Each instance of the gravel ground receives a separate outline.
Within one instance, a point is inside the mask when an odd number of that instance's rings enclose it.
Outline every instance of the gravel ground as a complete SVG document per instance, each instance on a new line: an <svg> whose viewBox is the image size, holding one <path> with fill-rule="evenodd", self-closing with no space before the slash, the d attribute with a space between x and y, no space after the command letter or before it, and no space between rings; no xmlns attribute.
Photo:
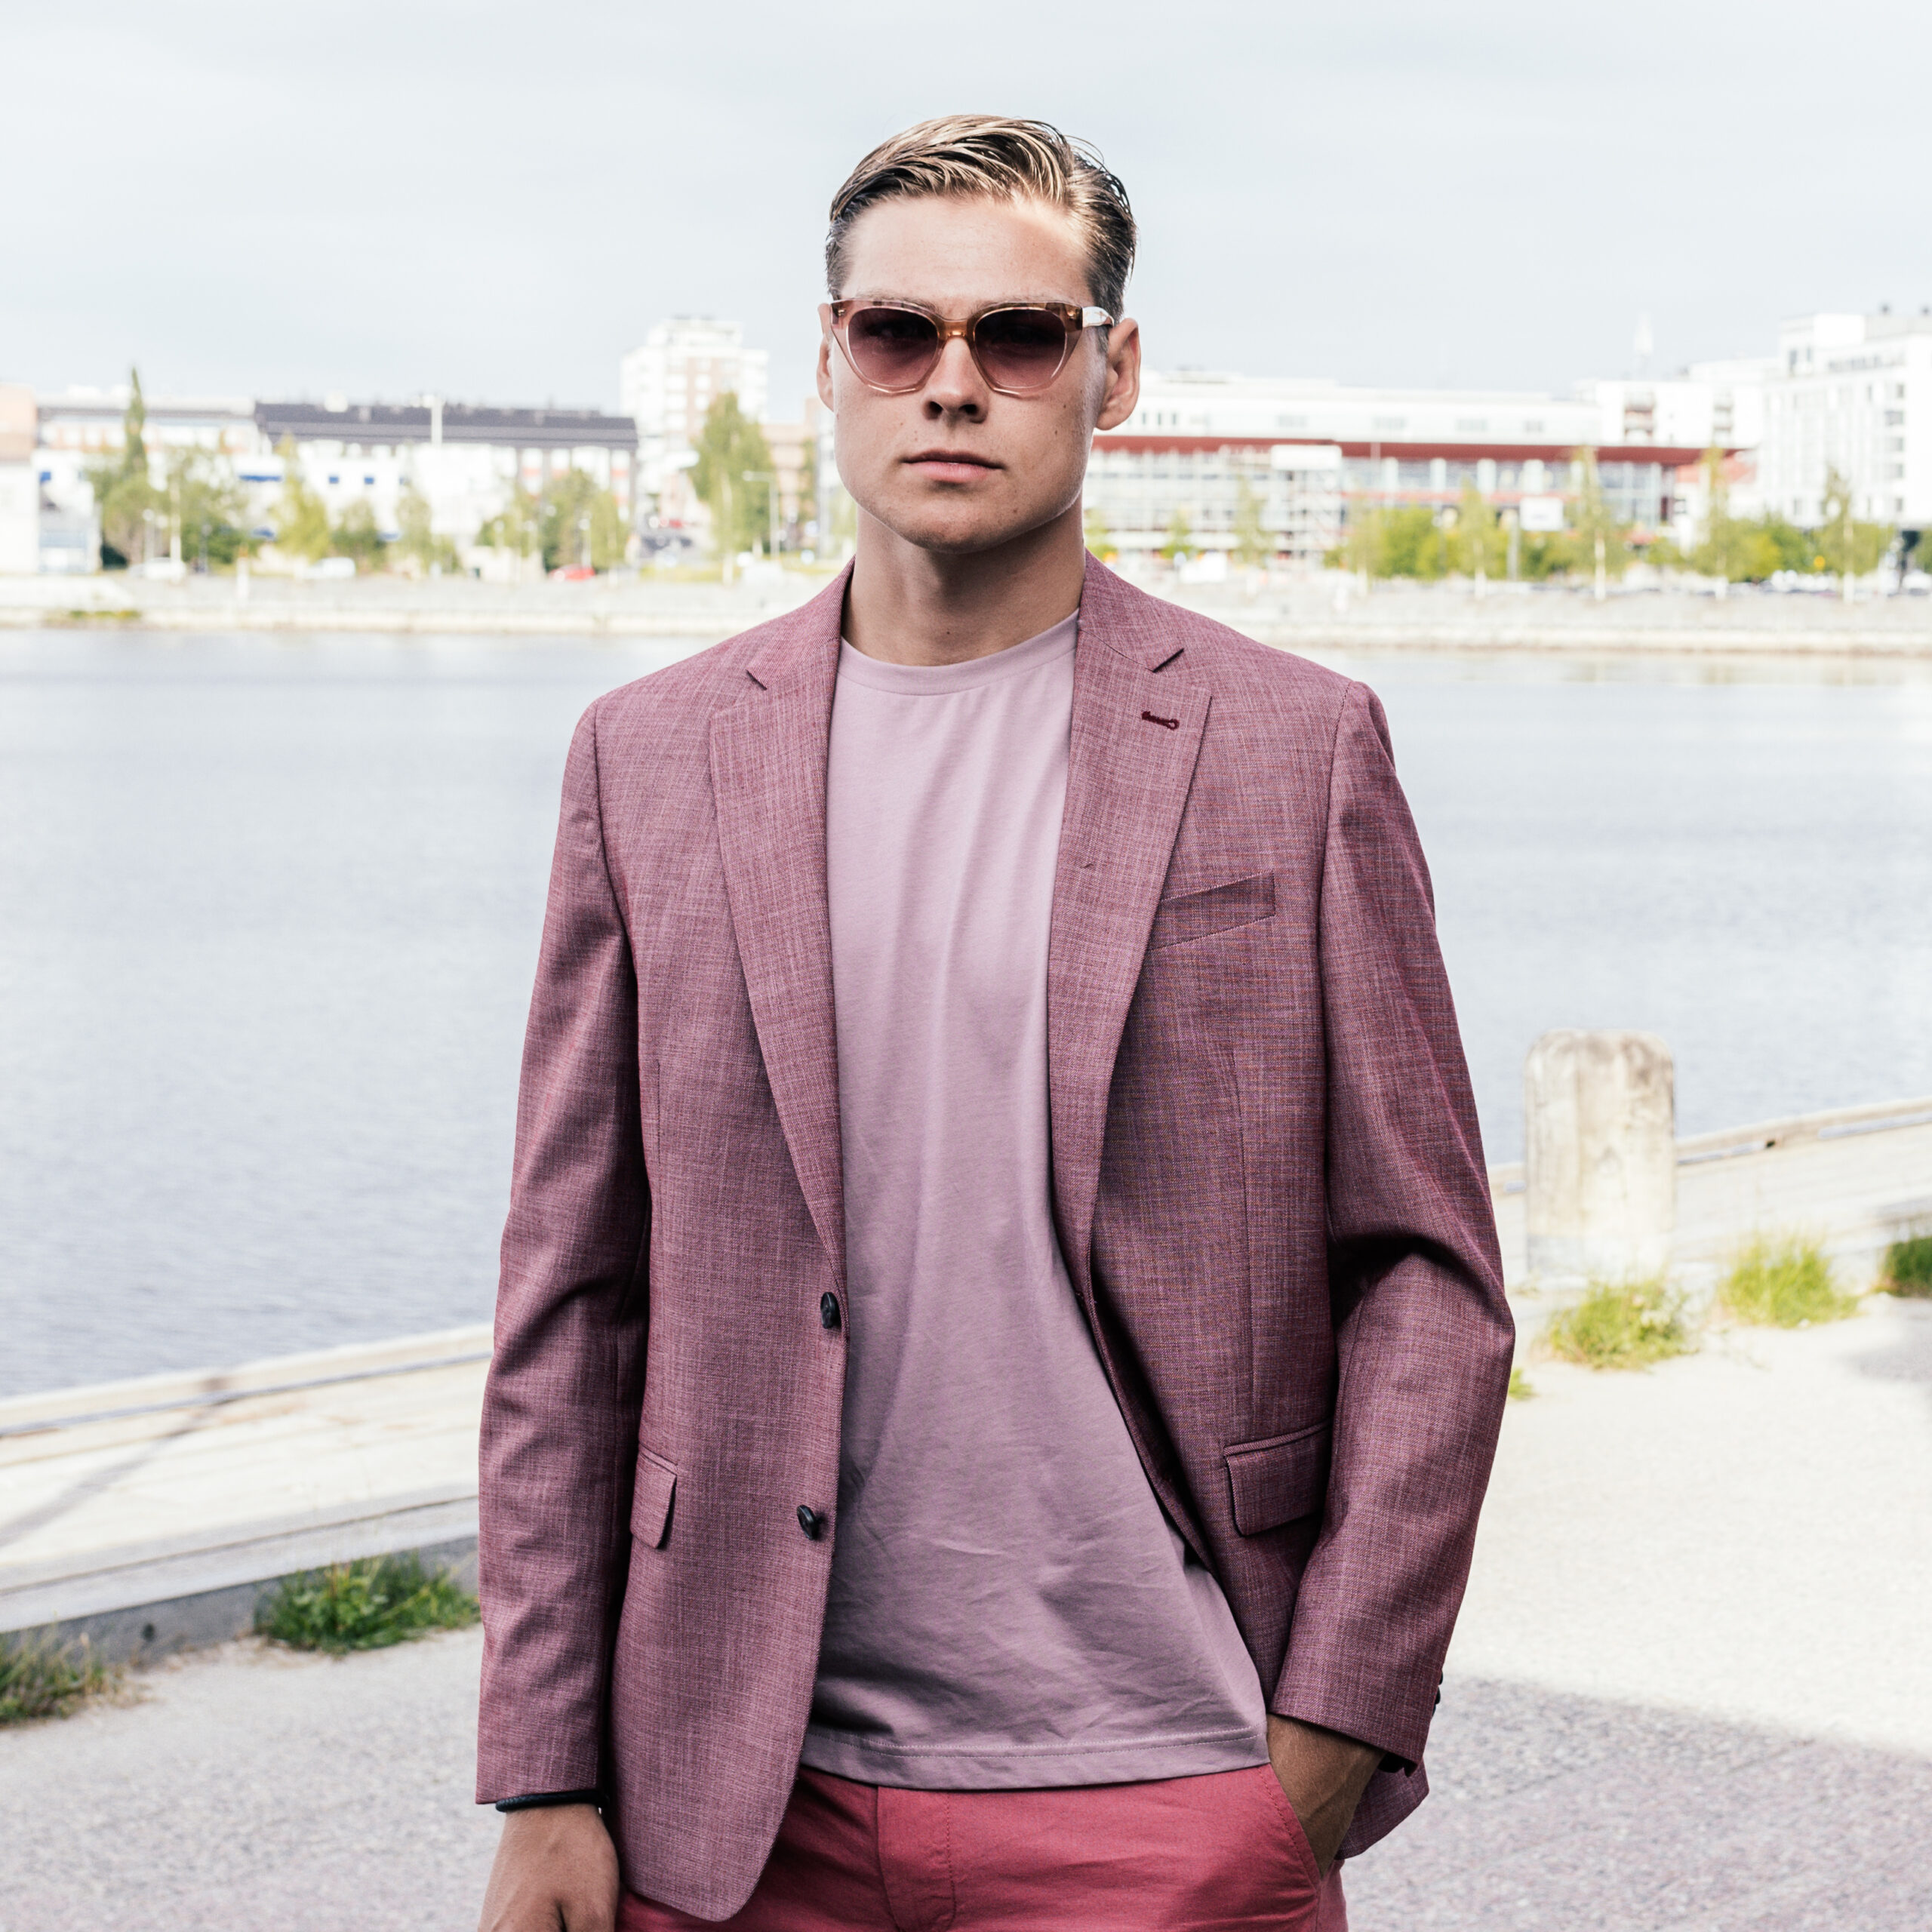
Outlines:
<svg viewBox="0 0 1932 1932"><path fill-rule="evenodd" d="M1881 1306L1858 1321L1807 1333L1730 1337L1644 1377L1612 1378L1532 1364L1537 1399L1512 1406L1471 1590L1430 1749L1433 1798L1403 1829L1350 1870L1355 1932L1924 1932L1932 1913L1932 1689L1922 1614L1932 1584L1932 1308ZM299 1932L470 1932L497 1826L469 1801L478 1637L468 1632L337 1663L244 1643L176 1662L135 1680L140 1700L0 1734L0 1932L181 1932L244 1924Z"/></svg>
<svg viewBox="0 0 1932 1932"><path fill-rule="evenodd" d="M337 1660L294 1654L250 1640L175 1660L134 1679L140 1700L0 1735L0 1932L471 1932L497 1833L497 1817L472 1804L473 1730L481 1635L469 1631Z"/></svg>

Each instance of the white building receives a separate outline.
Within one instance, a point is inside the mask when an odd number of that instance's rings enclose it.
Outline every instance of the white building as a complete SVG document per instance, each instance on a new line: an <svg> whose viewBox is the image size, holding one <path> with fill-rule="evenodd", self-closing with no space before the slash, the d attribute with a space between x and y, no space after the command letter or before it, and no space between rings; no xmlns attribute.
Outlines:
<svg viewBox="0 0 1932 1932"><path fill-rule="evenodd" d="M663 488L667 473L688 466L695 438L714 399L727 392L735 393L741 412L755 421L763 420L768 398L768 352L744 347L741 324L697 317L676 317L661 321L650 329L644 343L623 355L620 364L620 408L637 423L642 492L654 496Z"/></svg>
<svg viewBox="0 0 1932 1932"><path fill-rule="evenodd" d="M1768 356L1694 365L1679 376L1669 379L1593 380L1577 384L1576 396L1595 408L1598 419L1593 441L1598 445L1630 448L1661 445L1703 450L1715 447L1731 452L1755 451L1763 440L1765 383L1774 368L1774 358Z"/></svg>
<svg viewBox="0 0 1932 1932"><path fill-rule="evenodd" d="M611 493L626 522L633 512L637 435L631 418L594 411L491 408L426 398L414 405L362 404L333 396L320 404L156 398L146 401L143 436L155 485L165 483L170 457L183 448L201 448L223 463L248 494L252 528L270 534L286 472L281 446L292 443L305 482L320 495L334 523L358 499L366 499L384 536L398 535L401 493L413 488L428 502L432 529L466 547L481 525L503 510L518 485L537 495L551 478L579 469ZM39 490L39 569L94 569L100 537L87 469L121 453L128 392L124 389L75 390L39 401L35 466Z"/></svg>
<svg viewBox="0 0 1932 1932"><path fill-rule="evenodd" d="M39 569L39 490L35 397L31 389L22 385L0 384L0 574L28 574Z"/></svg>
<svg viewBox="0 0 1932 1932"><path fill-rule="evenodd" d="M411 405L354 403L336 396L323 404L265 402L254 406L257 453L236 466L240 481L258 487L265 509L280 489L284 466L277 453L285 440L294 443L305 483L320 494L334 521L358 497L367 497L383 533L395 534L401 492L407 484L429 503L432 530L464 546L472 543L480 525L502 511L517 485L534 496L551 478L580 469L611 493L626 523L633 511L637 432L629 417L592 411L499 408L448 403L435 397Z"/></svg>
<svg viewBox="0 0 1932 1932"><path fill-rule="evenodd" d="M1614 514L1644 531L1660 531L1680 516L1684 488L1709 441L1680 445L1605 435L1604 408L1594 396L1561 399L1532 392L1416 390L1348 386L1329 380L1250 378L1221 373L1147 374L1134 417L1095 439L1086 493L1087 508L1123 555L1159 549L1177 512L1186 520L1196 549L1232 550L1245 488L1280 557L1306 565L1334 545L1352 509L1403 504L1451 507L1472 485L1500 509L1515 509L1524 497L1571 497L1582 485L1581 450L1595 450L1601 488Z"/></svg>
<svg viewBox="0 0 1932 1932"><path fill-rule="evenodd" d="M1767 383L1765 429L1759 481L1767 507L1802 526L1820 522L1828 471L1835 469L1849 481L1857 516L1922 532L1932 525L1932 313L1897 316L1883 310L1875 315L1820 313L1787 321L1780 326L1777 367Z"/></svg>

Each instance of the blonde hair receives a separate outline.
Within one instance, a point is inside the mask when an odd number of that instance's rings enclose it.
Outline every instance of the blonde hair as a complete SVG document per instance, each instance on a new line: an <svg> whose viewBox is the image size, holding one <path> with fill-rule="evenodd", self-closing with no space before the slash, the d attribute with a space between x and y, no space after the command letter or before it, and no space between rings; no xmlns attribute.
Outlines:
<svg viewBox="0 0 1932 1932"><path fill-rule="evenodd" d="M887 199L915 195L969 195L1036 199L1063 211L1073 220L1086 248L1091 299L1118 318L1134 259L1137 231L1124 186L1094 149L1043 122L981 115L961 115L930 120L908 128L881 144L862 159L832 198L826 251L828 293L838 300L844 275L846 242L853 223L866 210Z"/></svg>

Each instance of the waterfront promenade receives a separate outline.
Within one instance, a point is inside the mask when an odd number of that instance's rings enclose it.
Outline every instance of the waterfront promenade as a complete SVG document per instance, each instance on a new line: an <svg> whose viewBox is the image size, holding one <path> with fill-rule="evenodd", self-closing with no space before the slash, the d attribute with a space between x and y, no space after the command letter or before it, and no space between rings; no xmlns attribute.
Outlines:
<svg viewBox="0 0 1932 1932"><path fill-rule="evenodd" d="M1851 604L1821 591L1775 594L1740 586L1721 598L1708 589L1617 590L1599 603L1587 586L1430 584L1385 580L1364 594L1355 580L1332 573L1300 579L1237 574L1223 583L1189 583L1165 573L1135 577L1143 588L1221 620L1263 641L1291 648L1363 651L1449 650L1932 660L1932 596L1862 595ZM192 577L175 584L122 573L72 578L20 578L0 581L0 629L108 626L167 632L237 632L680 638L708 645L797 606L829 581L829 571L755 566L733 585L617 574L587 581L497 585L461 577L417 581L387 576L332 582L258 576L242 589L232 577Z"/></svg>
<svg viewBox="0 0 1932 1932"><path fill-rule="evenodd" d="M1923 1605L1932 1595L1932 1306L1876 1298L1853 1321L1801 1332L1737 1331L1647 1374L1614 1376L1533 1363L1534 1399L1511 1404L1429 1757L1433 1797L1397 1835L1351 1868L1354 1932L1921 1932L1932 1892L1932 1669L1923 1641ZM178 1932L246 1918L291 1932L470 1932L498 1821L470 1803L478 1636L474 1631L334 1662L246 1641L187 1655L133 1678L139 1701L0 1735L0 1932L83 1924L98 1932Z"/></svg>
<svg viewBox="0 0 1932 1932"><path fill-rule="evenodd" d="M248 1629L259 1586L284 1574L334 1561L409 1549L465 1558L475 1536L476 1433L490 1331L481 1325L202 1372L167 1375L0 1401L0 1632L61 1626L117 1656L156 1654ZM1709 1289L1727 1253L1753 1232L1801 1233L1823 1243L1847 1285L1868 1287L1889 1242L1932 1226L1932 1097L1761 1124L1679 1141L1677 1255L1690 1287ZM1558 1302L1527 1278L1521 1167L1501 1166L1491 1174L1509 1284L1526 1347Z"/></svg>

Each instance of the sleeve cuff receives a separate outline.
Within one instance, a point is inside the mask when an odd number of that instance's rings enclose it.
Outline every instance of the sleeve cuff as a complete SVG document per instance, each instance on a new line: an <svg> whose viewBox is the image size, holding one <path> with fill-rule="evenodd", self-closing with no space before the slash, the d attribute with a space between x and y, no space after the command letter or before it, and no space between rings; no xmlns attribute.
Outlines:
<svg viewBox="0 0 1932 1932"><path fill-rule="evenodd" d="M543 1793L528 1794L496 1801L494 1808L502 1813L578 1804L601 1804L601 1793L595 1789Z"/></svg>

